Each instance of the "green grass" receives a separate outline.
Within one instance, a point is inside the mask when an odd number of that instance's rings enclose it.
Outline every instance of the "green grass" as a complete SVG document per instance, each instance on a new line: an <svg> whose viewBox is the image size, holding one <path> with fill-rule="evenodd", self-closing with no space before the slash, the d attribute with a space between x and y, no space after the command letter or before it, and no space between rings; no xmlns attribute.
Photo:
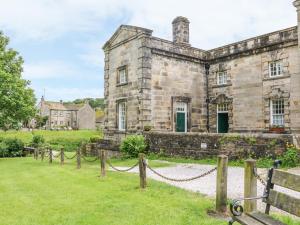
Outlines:
<svg viewBox="0 0 300 225"><path fill-rule="evenodd" d="M46 143L49 143L53 149L58 149L62 147L64 147L66 152L67 151L75 151L80 145L82 141L87 141L91 138L89 137L97 136L101 136L102 138L102 132L93 130L83 130L63 131L40 130L37 130L32 132L26 131L11 131L3 132L5 131L0 131L0 137L7 138L17 138L21 140L27 145L29 145L34 135L42 135L45 139Z"/></svg>
<svg viewBox="0 0 300 225"><path fill-rule="evenodd" d="M99 131L91 130L81 130L65 131L61 131L41 130L37 130L32 132L28 131L11 131L3 132L5 131L0 131L0 137L7 138L17 138L22 140L23 142L28 143L32 140L33 135L42 135L45 139L47 142L52 141L59 138L62 138L70 140L79 140L77 139L83 140L87 140L91 137L97 135L101 135L103 134Z"/></svg>
<svg viewBox="0 0 300 225"><path fill-rule="evenodd" d="M107 172L107 178L98 178L99 168L93 164L83 163L81 170L76 170L74 162L67 161L66 165L61 166L55 161L51 166L46 162L35 161L31 158L16 158L14 159L0 159L0 217L1 225L72 225L100 224L121 225L167 224L178 225L187 224L220 225L228 223L207 215L206 210L214 208L213 201L195 193L191 193L159 182L148 179L148 186L146 190L140 190L138 175L125 173Z"/></svg>

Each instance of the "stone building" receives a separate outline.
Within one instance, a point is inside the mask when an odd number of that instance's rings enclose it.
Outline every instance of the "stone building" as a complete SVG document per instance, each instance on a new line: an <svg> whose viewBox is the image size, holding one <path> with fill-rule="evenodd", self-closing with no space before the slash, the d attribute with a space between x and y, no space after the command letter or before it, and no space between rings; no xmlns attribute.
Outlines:
<svg viewBox="0 0 300 225"><path fill-rule="evenodd" d="M277 31L224 46L209 50L204 50L192 47L189 42L189 19L182 17L175 18L172 24L173 28L173 40L171 41L152 36L152 30L133 26L121 25L103 47L105 55L105 67L104 71L105 87L105 102L106 106L104 127L107 136L118 134L140 132L150 127L154 131L181 132L216 132L220 133L235 132L247 132L264 133L271 132L300 133L300 39L298 38L300 30L300 0L296 0L293 5L297 8L298 18L297 26Z"/></svg>
<svg viewBox="0 0 300 225"><path fill-rule="evenodd" d="M95 110L90 106L88 102L86 102L83 104L74 104L59 102L45 101L43 97L38 105L39 112L42 117L47 116L48 118L46 125L46 129L66 128L79 129L95 129Z"/></svg>

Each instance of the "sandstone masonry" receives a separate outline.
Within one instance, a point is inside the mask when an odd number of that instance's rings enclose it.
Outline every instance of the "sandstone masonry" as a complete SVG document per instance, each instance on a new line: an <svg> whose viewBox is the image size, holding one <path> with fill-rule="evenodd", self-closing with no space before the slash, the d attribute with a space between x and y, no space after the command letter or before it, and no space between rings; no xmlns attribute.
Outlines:
<svg viewBox="0 0 300 225"><path fill-rule="evenodd" d="M189 22L187 18L181 17L174 18L173 24L173 42L152 36L152 30L133 26L121 25L103 47L105 54L105 101L106 107L104 124L106 137L120 138L129 133L140 133L149 128L153 131L166 132L209 132L216 133L237 132L266 133L270 132L293 133L300 133L300 38L300 0L293 2L297 9L298 17L298 25L293 27L249 39L207 51L192 47L189 42Z"/></svg>

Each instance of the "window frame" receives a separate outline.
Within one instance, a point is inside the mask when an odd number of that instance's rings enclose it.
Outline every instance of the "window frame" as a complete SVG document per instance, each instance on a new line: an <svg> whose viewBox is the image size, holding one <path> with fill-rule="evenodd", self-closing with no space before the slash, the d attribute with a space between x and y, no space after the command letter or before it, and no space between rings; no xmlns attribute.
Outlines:
<svg viewBox="0 0 300 225"><path fill-rule="evenodd" d="M284 127L285 125L284 114L285 116L285 105L284 107L285 100L282 98L278 98L280 99L271 99L270 102L270 122L272 123L270 123L272 127ZM277 105L274 114L274 102L277 102ZM282 121L281 122L279 125L278 121ZM280 112L276 112L277 111L282 111ZM280 104L278 104L279 103L280 101ZM274 118L277 117L276 119ZM277 121L276 123L274 122Z"/></svg>
<svg viewBox="0 0 300 225"><path fill-rule="evenodd" d="M269 77L272 78L276 77L283 76L283 69L282 60L275 60L277 61L273 61L269 62Z"/></svg>
<svg viewBox="0 0 300 225"><path fill-rule="evenodd" d="M117 85L124 85L128 83L128 70L127 66L122 66L118 68L117 75ZM121 83L121 72L124 71L124 77L122 77L126 79L124 81L123 78Z"/></svg>
<svg viewBox="0 0 300 225"><path fill-rule="evenodd" d="M225 71L221 71L217 72L217 84L220 85L226 85L228 82L227 83L228 79L228 75L226 69ZM222 76L222 79L219 78Z"/></svg>
<svg viewBox="0 0 300 225"><path fill-rule="evenodd" d="M118 123L117 122L118 126L117 127L119 131L126 131L127 123L127 106L126 101L119 101L117 104L117 110L118 114L116 115L118 115L117 119ZM121 111L122 108L122 113Z"/></svg>

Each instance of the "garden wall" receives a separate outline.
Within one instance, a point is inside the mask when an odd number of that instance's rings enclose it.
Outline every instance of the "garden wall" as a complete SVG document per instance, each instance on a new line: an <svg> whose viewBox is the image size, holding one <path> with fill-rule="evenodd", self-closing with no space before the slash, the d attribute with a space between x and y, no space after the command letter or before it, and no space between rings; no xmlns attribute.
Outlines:
<svg viewBox="0 0 300 225"><path fill-rule="evenodd" d="M176 156L197 158L212 157L221 154L227 155L232 159L239 159L251 157L253 158L268 157L276 158L276 156L281 155L286 149L286 142L293 143L293 139L291 135L261 134L208 134L190 133L186 134L168 133L147 132L144 134L149 147L148 151L163 154L169 156Z"/></svg>

